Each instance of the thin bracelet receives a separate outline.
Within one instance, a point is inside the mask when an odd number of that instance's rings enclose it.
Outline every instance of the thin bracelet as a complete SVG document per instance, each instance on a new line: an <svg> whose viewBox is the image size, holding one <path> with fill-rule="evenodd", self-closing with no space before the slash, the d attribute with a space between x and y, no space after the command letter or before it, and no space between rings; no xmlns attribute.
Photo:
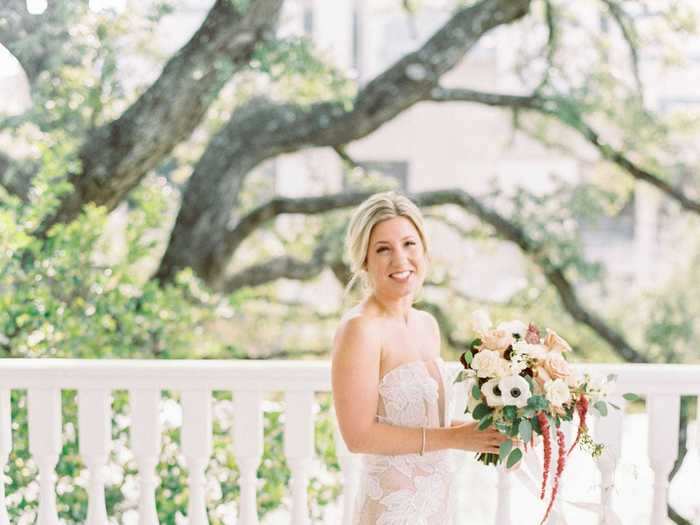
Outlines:
<svg viewBox="0 0 700 525"><path fill-rule="evenodd" d="M424 426L420 428L422 428L422 440L421 449L419 453L420 456L423 456L425 451L426 435L426 427Z"/></svg>

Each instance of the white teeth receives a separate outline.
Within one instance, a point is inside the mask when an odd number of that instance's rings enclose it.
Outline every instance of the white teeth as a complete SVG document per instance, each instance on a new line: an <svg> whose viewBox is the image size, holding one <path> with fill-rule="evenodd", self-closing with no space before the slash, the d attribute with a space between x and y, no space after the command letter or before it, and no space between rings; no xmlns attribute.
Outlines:
<svg viewBox="0 0 700 525"><path fill-rule="evenodd" d="M394 273L390 275L393 277L397 277L401 279L407 278L410 274L412 272L408 271L403 271L405 272Z"/></svg>

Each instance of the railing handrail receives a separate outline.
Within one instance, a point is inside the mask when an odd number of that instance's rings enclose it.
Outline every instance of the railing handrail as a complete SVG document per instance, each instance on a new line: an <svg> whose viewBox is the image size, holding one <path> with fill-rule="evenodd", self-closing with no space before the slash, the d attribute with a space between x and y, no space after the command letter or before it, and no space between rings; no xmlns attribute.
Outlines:
<svg viewBox="0 0 700 525"><path fill-rule="evenodd" d="M323 392L330 391L330 362L318 360L227 360L175 359L169 360L143 359L0 358L0 387L12 389L34 388L38 387L71 389L82 388L132 389L137 388L228 390L311 390ZM587 371L598 376L617 375L617 380L610 393L634 392L638 394L675 394L700 395L700 365L678 364L575 363L571 366L578 372ZM448 367L454 371L462 367L458 362L449 362Z"/></svg>

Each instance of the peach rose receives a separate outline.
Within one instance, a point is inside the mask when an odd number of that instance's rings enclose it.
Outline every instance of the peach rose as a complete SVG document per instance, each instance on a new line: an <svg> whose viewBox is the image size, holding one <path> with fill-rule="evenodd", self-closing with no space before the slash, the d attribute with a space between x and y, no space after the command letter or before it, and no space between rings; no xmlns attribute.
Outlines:
<svg viewBox="0 0 700 525"><path fill-rule="evenodd" d="M493 329L485 333L482 337L483 348L484 347L488 349L497 351L502 354L511 345L515 342L515 340L511 333L505 330Z"/></svg>
<svg viewBox="0 0 700 525"><path fill-rule="evenodd" d="M544 368L551 378L555 379L559 378L564 379L573 373L569 364L560 352L551 352L545 356L543 364Z"/></svg>
<svg viewBox="0 0 700 525"><path fill-rule="evenodd" d="M547 334L544 340L544 345L551 351L563 352L572 351L571 347L566 340L565 340L555 332L547 328Z"/></svg>
<svg viewBox="0 0 700 525"><path fill-rule="evenodd" d="M552 381L553 379L545 369L541 366L538 366L533 369L533 378L536 383L540 387L539 392L544 392L544 385Z"/></svg>

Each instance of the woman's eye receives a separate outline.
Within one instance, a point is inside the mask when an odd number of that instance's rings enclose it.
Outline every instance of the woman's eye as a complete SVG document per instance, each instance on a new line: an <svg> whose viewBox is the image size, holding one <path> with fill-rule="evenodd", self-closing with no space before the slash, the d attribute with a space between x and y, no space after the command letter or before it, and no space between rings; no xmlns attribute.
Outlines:
<svg viewBox="0 0 700 525"><path fill-rule="evenodd" d="M413 241L407 241L406 245L407 244L410 245L414 245L417 244Z"/></svg>

